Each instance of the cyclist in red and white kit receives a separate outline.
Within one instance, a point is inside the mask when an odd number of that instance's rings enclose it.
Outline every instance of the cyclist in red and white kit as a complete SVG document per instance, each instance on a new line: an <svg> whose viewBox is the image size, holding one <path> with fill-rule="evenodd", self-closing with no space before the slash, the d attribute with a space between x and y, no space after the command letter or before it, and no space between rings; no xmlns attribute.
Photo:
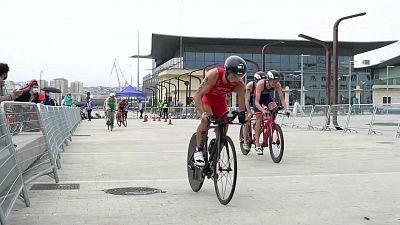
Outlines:
<svg viewBox="0 0 400 225"><path fill-rule="evenodd" d="M193 99L196 106L201 116L201 121L197 129L196 138L196 150L194 154L194 161L197 166L204 166L205 164L204 157L202 151L202 141L208 130L209 122L206 116L215 115L219 117L227 111L226 94L233 92L237 93L237 97L239 105L239 113L238 118L240 123L245 123L245 85L242 79L246 74L247 68L246 62L240 56L231 56L226 59L223 67L218 67L208 71Z"/></svg>

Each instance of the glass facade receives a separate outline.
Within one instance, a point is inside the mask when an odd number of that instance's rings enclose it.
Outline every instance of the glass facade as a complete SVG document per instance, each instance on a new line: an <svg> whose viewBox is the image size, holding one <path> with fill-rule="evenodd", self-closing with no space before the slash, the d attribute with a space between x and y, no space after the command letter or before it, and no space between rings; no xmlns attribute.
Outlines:
<svg viewBox="0 0 400 225"><path fill-rule="evenodd" d="M313 104L319 105L326 104L326 74L325 69L326 65L325 56L319 55L303 56L304 87L307 91L305 94L305 101L306 105ZM292 105L296 101L300 102L301 68L301 55L279 54L265 54L265 67L267 70L274 69L283 73L284 75L280 82L284 89L287 85L290 89L290 100L289 104ZM215 52L184 52L183 65L184 69L199 69L211 64L217 63L222 66L226 58L231 55L237 55L249 60L257 62L261 66L261 54L250 54ZM354 89L356 88L356 84L360 85L363 90L361 96L361 103L372 103L371 80L370 73L366 72L354 72L352 67L351 86L351 100L355 97ZM339 104L348 104L349 81L348 78L350 61L354 61L352 56L339 56ZM247 81L253 80L253 75L257 70L256 66L248 62L248 70ZM331 91L333 95L333 69L332 72L332 79L331 83L332 87Z"/></svg>

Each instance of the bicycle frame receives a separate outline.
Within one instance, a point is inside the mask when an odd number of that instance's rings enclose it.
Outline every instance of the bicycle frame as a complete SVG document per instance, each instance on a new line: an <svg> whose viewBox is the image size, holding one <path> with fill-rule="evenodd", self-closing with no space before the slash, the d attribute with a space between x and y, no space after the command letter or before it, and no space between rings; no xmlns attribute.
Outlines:
<svg viewBox="0 0 400 225"><path fill-rule="evenodd" d="M124 113L125 112L117 111L116 116L116 120L119 121L123 121L124 120L122 116L125 116Z"/></svg>
<svg viewBox="0 0 400 225"><path fill-rule="evenodd" d="M261 147L268 147L268 143L270 136L271 136L273 127L276 123L275 124L275 120L277 113L277 112L270 111L268 110L267 114L268 118L264 118L262 122L260 128L263 136L263 142L261 143ZM253 137L253 127L251 123L251 121L249 121L249 129L248 127L249 137L247 138L251 138L251 144L254 144L255 146L256 139L255 141L255 137Z"/></svg>
<svg viewBox="0 0 400 225"><path fill-rule="evenodd" d="M211 121L209 118L209 123L218 123L215 125L211 125L208 127L207 134L210 129L214 128L216 133L216 141L209 153L207 143L208 145L208 138L209 140L208 133L204 138L204 140L202 140L203 149L203 153L205 162L205 166L204 166L202 171L203 175L207 176L207 178L210 178L214 171L212 171L213 165L215 165L211 163L217 163L219 156L220 152L218 150L218 146L220 146L222 138L226 136L224 130L226 126L227 125L231 123L234 118L238 115L236 115L230 119L226 122L217 121L219 118L215 121ZM227 111L223 116L227 115Z"/></svg>
<svg viewBox="0 0 400 225"><path fill-rule="evenodd" d="M221 140L224 135L225 135L224 130L225 125L218 125L216 126L209 126L208 130L213 129L211 128L216 128L216 142L212 147L210 151L210 155L208 155L208 145L207 147L208 139L208 134L205 138L203 150L203 154L205 155L205 167L204 171L205 175L209 176L215 171L211 171L213 163L216 163L219 157L219 151L217 151L219 145L220 147Z"/></svg>
<svg viewBox="0 0 400 225"><path fill-rule="evenodd" d="M270 116L266 119L264 119L262 124L261 127L263 135L263 142L261 146L264 147L268 147L268 141L272 133L272 130L275 123L275 116L269 115ZM268 129L265 129L266 128Z"/></svg>

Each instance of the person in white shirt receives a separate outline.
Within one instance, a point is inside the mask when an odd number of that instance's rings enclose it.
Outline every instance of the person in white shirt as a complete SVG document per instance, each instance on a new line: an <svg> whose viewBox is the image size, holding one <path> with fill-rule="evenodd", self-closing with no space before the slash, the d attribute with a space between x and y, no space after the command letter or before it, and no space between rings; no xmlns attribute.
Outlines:
<svg viewBox="0 0 400 225"><path fill-rule="evenodd" d="M138 107L140 114L140 119L144 118L143 117L144 104L143 103L140 99L138 103Z"/></svg>

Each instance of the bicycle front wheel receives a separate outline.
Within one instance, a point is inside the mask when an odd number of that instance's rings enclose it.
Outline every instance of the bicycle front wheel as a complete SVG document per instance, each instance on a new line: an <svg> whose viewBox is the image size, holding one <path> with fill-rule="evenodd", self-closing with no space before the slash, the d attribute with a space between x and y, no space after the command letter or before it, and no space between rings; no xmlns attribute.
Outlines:
<svg viewBox="0 0 400 225"><path fill-rule="evenodd" d="M214 185L217 197L221 204L225 205L229 203L233 196L235 190L237 175L237 161L235 149L233 142L231 138L226 136L221 139L221 143L219 147L219 154L214 164Z"/></svg>
<svg viewBox="0 0 400 225"><path fill-rule="evenodd" d="M124 126L125 127L127 127L128 123L127 125L127 120L125 116L123 115L124 120L123 118L122 123Z"/></svg>
<svg viewBox="0 0 400 225"><path fill-rule="evenodd" d="M187 161L187 168L188 180L192 190L197 193L201 188L203 184L204 180L204 177L202 173L202 169L196 166L195 165L193 157L194 156L194 152L196 149L196 133L194 133L191 138L188 148Z"/></svg>
<svg viewBox="0 0 400 225"><path fill-rule="evenodd" d="M121 116L117 116L117 124L120 128L121 127L122 121L121 120Z"/></svg>
<svg viewBox="0 0 400 225"><path fill-rule="evenodd" d="M274 124L272 128L271 134L269 138L269 146L270 154L272 159L275 163L279 163L282 159L284 150L284 140L283 133L281 128L278 124Z"/></svg>

